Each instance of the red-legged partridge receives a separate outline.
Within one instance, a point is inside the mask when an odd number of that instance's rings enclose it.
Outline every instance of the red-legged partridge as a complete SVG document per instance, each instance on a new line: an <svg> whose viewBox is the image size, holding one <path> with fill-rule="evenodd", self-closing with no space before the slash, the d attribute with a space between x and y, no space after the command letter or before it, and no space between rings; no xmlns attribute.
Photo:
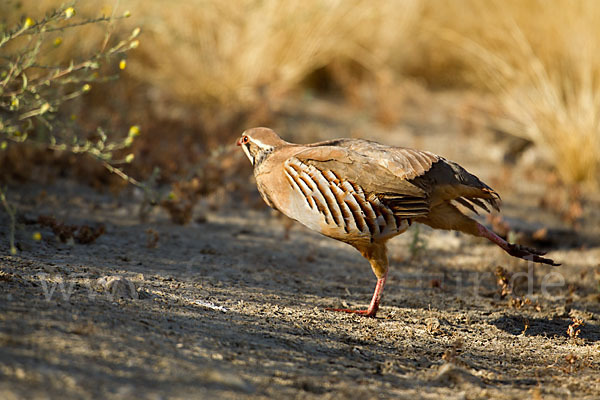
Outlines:
<svg viewBox="0 0 600 400"><path fill-rule="evenodd" d="M406 148L386 146L372 141L356 139L338 139L305 145L287 143L269 128L253 128L244 132L238 142L253 165L258 190L266 203L289 217L322 234L352 245L369 261L378 281L368 310L334 309L340 311L357 313L373 317L377 312L388 271L386 243L389 239L406 231L413 221L439 229L454 230L489 239L513 256L540 263L559 265L544 257L544 253L507 242L493 232L461 212L453 203L458 203L475 212L475 206L489 212L488 206L499 209L500 197L495 191L457 164L433 153Z"/></svg>

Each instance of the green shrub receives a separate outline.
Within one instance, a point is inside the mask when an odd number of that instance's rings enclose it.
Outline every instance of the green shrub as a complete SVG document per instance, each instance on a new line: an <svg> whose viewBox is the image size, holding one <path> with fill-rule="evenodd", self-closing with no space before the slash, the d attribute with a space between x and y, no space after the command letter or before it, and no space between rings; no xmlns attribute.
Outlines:
<svg viewBox="0 0 600 400"><path fill-rule="evenodd" d="M121 15L101 16L97 18L78 18L73 4L62 6L54 9L38 20L23 16L18 24L5 21L18 11L18 4L8 2L1 6L4 21L0 21L0 151L6 151L9 145L31 146L92 156L112 172L134 184L140 184L124 173L120 166L133 161L133 154L129 154L120 159L115 159L115 154L131 146L135 137L140 134L139 126L132 126L127 135L120 135L121 139L113 139L100 126L91 134L78 123L77 119L64 112L64 105L90 91L94 83L118 78L118 74L108 72L126 69L125 54L138 46L140 28L136 28L126 39L120 40L113 37L114 23L129 16L128 11ZM72 59L70 53L60 53L59 49L71 42L82 40L79 28L90 25L103 27L105 33L104 39L96 50L79 59ZM16 253L14 242L14 207L8 203L4 191L0 190L0 199L11 219L10 238L11 253ZM52 52L64 55L62 59Z"/></svg>

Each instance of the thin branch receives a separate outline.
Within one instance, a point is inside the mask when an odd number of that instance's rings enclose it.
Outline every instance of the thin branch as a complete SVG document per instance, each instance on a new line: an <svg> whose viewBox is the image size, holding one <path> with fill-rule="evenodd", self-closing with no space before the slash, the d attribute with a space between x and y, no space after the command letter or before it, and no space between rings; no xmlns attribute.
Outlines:
<svg viewBox="0 0 600 400"><path fill-rule="evenodd" d="M135 179L131 177L126 174L119 168L114 167L106 161L102 161L104 167L108 169L111 173L114 173L123 179L132 184L141 188L144 188L144 185Z"/></svg>

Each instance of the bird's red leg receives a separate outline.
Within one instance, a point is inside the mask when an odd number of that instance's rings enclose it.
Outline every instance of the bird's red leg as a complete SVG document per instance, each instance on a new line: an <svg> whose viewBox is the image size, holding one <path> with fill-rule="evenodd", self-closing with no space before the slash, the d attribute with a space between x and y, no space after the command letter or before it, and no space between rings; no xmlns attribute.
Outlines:
<svg viewBox="0 0 600 400"><path fill-rule="evenodd" d="M325 310L350 313L354 313L362 315L369 317L375 317L378 310L383 290L387 276L387 272L384 276L378 279L374 293L368 309L366 310L340 309L328 308Z"/></svg>
<svg viewBox="0 0 600 400"><path fill-rule="evenodd" d="M488 229L484 226L478 223L477 226L480 236L484 237L496 244L509 254L516 257L530 261L556 266L560 265L552 260L542 257L546 253L523 246L507 242L492 231Z"/></svg>

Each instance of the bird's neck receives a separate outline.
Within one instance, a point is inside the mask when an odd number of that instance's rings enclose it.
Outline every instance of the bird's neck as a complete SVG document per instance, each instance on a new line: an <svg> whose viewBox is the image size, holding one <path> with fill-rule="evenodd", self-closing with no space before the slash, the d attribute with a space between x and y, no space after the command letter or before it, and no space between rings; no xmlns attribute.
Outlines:
<svg viewBox="0 0 600 400"><path fill-rule="evenodd" d="M260 169L266 159L273 153L274 149L267 149L261 151L257 153L254 159L254 167L255 173Z"/></svg>

